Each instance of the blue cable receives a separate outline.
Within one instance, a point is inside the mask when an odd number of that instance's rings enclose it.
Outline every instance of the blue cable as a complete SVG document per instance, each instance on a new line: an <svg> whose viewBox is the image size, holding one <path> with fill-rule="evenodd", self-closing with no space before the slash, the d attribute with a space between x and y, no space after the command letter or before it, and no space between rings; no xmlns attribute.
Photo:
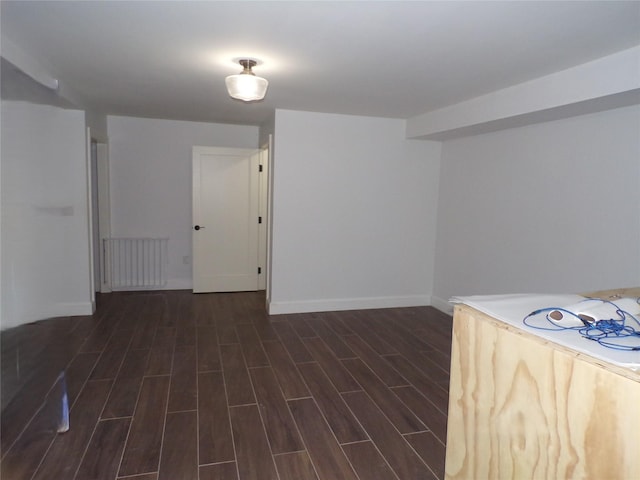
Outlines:
<svg viewBox="0 0 640 480"><path fill-rule="evenodd" d="M523 320L523 324L535 329L550 331L555 331L572 330L577 332L585 338L594 341L607 348L625 351L640 351L640 331L629 324L632 319L640 328L640 321L633 315L619 308L616 304L610 301L588 298L584 300L596 300L613 305L616 309L616 313L621 317L618 319L604 319L593 322L588 322L575 313L560 307L551 307L539 309L528 314ZM557 324L548 316L551 311L558 311L578 319L583 325L579 326L565 327ZM554 327L545 327L532 324L530 319L547 311L546 320ZM615 342L616 339L631 338L638 338L638 345L627 345ZM640 304L640 297L635 301Z"/></svg>

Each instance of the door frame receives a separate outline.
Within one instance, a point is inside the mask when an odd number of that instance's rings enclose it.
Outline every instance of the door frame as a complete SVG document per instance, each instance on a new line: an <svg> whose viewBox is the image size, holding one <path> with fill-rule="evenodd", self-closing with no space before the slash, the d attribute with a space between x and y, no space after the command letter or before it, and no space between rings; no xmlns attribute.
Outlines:
<svg viewBox="0 0 640 480"><path fill-rule="evenodd" d="M111 236L110 180L108 146L108 141L94 134L89 126L86 132L87 198L87 210L90 278L90 297L95 311L95 291L103 293L111 292L108 265L108 259L105 252L103 239ZM94 216L98 216L97 231L94 227ZM96 283L95 272L100 272L100 281ZM92 144L96 145L94 159ZM98 248L97 253L95 246L97 242Z"/></svg>
<svg viewBox="0 0 640 480"><path fill-rule="evenodd" d="M270 206L269 202L270 184L270 158L269 160L270 150L268 145L261 148L259 152L260 177L259 180L259 214L263 221L259 226L259 252L258 261L259 265L262 269L262 273L259 277L259 290L268 290L269 284L269 271L270 233Z"/></svg>
<svg viewBox="0 0 640 480"><path fill-rule="evenodd" d="M218 150L222 154L233 152L244 153L251 156L258 155L258 164L260 168L257 184L258 209L257 216L262 218L262 222L258 225L256 250L258 262L261 271L257 278L257 289L262 290L266 289L268 247L267 234L269 223L268 194L270 190L268 182L268 151L264 149L236 147L225 147L194 145L192 149L191 163L192 167L192 193L191 216L192 223L191 227L192 267L192 291L195 284L195 240L193 229L199 220L195 218L196 209L200 198L196 196L198 192L194 181L196 173L196 155L201 152Z"/></svg>
<svg viewBox="0 0 640 480"><path fill-rule="evenodd" d="M100 279L99 292L104 293L111 293L110 260L105 244L104 240L111 237L111 215L110 192L110 178L109 155L108 143L97 141L97 152L98 208L98 236L100 244L99 258L100 272Z"/></svg>
<svg viewBox="0 0 640 480"><path fill-rule="evenodd" d="M266 162L266 190L265 195L261 197L260 201L266 204L261 206L261 211L266 211L266 239L265 278L265 287L266 292L265 307L268 313L271 296L272 278L272 237L273 217L272 213L273 203L273 175L274 171L273 156L274 151L273 140L273 134L269 134L266 142L261 147L263 154L262 160Z"/></svg>

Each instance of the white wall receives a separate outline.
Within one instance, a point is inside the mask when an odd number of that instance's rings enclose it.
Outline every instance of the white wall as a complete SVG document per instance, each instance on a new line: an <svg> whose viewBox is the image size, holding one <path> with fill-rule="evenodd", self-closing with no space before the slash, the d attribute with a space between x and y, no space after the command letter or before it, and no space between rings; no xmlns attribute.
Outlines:
<svg viewBox="0 0 640 480"><path fill-rule="evenodd" d="M529 293L552 292L576 293L599 289L640 285L640 107L634 106L445 142L442 151L435 273L434 304L443 307L452 295L524 292Z"/></svg>
<svg viewBox="0 0 640 480"><path fill-rule="evenodd" d="M258 127L112 116L108 117L112 237L169 237L168 289L190 289L192 285L191 267L192 243L191 217L192 199L192 158L191 149L194 145L247 148L258 148ZM189 258L189 263L184 264L184 257Z"/></svg>
<svg viewBox="0 0 640 480"><path fill-rule="evenodd" d="M103 114L90 110L85 110L85 122L87 127L90 128L91 137L101 143L108 143L108 137L107 116Z"/></svg>
<svg viewBox="0 0 640 480"><path fill-rule="evenodd" d="M1 120L2 238L1 242L2 300L2 329L53 316L92 314L90 283L86 169L86 145L84 112L21 102L1 101Z"/></svg>
<svg viewBox="0 0 640 480"><path fill-rule="evenodd" d="M277 110L275 124L275 155L273 163L273 231L270 312L275 313L429 304L431 299L440 149L439 142L405 140L405 122L401 120Z"/></svg>
<svg viewBox="0 0 640 480"><path fill-rule="evenodd" d="M270 116L267 120L260 125L259 130L259 145L261 148L267 146L269 143L269 136L274 134L275 126L275 111L274 114Z"/></svg>
<svg viewBox="0 0 640 480"><path fill-rule="evenodd" d="M414 117L407 121L407 137L412 138L426 138L440 140L487 132L569 117L637 104L640 94L640 45L605 57L490 93Z"/></svg>

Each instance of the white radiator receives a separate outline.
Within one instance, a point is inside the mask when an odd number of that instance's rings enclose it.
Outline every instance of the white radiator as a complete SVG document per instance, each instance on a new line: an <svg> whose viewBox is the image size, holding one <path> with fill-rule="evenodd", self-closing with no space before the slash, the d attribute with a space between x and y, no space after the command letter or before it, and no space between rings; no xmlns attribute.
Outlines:
<svg viewBox="0 0 640 480"><path fill-rule="evenodd" d="M163 287L167 284L167 272L168 238L105 238L103 242L105 265L105 281L113 291L124 290L134 290L155 289Z"/></svg>

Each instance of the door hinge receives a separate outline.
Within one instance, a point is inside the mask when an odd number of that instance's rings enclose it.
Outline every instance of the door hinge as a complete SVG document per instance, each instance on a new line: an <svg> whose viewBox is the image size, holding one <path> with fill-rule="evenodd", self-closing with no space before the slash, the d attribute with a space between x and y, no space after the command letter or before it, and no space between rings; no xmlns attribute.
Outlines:
<svg viewBox="0 0 640 480"><path fill-rule="evenodd" d="M258 224L261 224L262 222L262 218L260 215L258 218Z"/></svg>
<svg viewBox="0 0 640 480"><path fill-rule="evenodd" d="M259 166L259 172L262 172L263 170L263 166L261 163Z"/></svg>
<svg viewBox="0 0 640 480"><path fill-rule="evenodd" d="M261 267L258 267L258 274L261 274Z"/></svg>

